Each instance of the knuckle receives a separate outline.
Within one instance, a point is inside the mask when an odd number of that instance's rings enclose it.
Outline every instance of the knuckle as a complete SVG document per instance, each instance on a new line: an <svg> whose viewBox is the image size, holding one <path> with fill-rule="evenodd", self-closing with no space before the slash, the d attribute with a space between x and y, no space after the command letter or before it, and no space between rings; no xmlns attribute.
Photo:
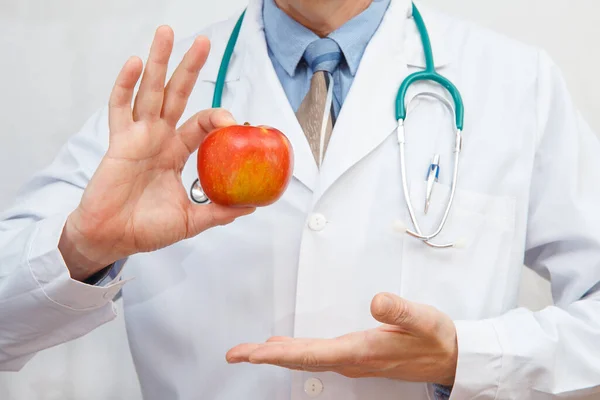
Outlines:
<svg viewBox="0 0 600 400"><path fill-rule="evenodd" d="M182 62L182 71L186 74L191 77L195 77L199 72L198 68L193 64L191 63L187 63L183 64Z"/></svg>
<svg viewBox="0 0 600 400"><path fill-rule="evenodd" d="M353 361L353 364L357 366L364 367L370 367L375 366L375 365L378 361L375 354L377 354L372 350L368 351L366 351L359 354L357 356Z"/></svg>
<svg viewBox="0 0 600 400"><path fill-rule="evenodd" d="M209 110L205 110L198 112L195 116L196 123L203 131L207 133L211 131L212 130L212 126L211 118L212 112Z"/></svg>
<svg viewBox="0 0 600 400"><path fill-rule="evenodd" d="M110 97L109 99L108 106L110 108L119 108L121 104L115 93L113 93Z"/></svg>
<svg viewBox="0 0 600 400"><path fill-rule="evenodd" d="M176 98L180 100L182 99L186 99L190 96L192 89L186 85L182 85L175 88L174 94Z"/></svg>
<svg viewBox="0 0 600 400"><path fill-rule="evenodd" d="M354 355L353 364L359 366L368 366L373 364L376 360L375 354L376 354L375 346L371 337L369 331L364 331L362 341L363 345L361 347Z"/></svg>
<svg viewBox="0 0 600 400"><path fill-rule="evenodd" d="M394 321L398 323L405 323L410 320L412 316L411 313L410 308L407 302L401 301L396 303L394 307L390 308L390 313L392 313Z"/></svg>
<svg viewBox="0 0 600 400"><path fill-rule="evenodd" d="M319 365L318 359L312 351L307 351L303 354L301 362L301 366L303 369L310 368L318 367Z"/></svg>

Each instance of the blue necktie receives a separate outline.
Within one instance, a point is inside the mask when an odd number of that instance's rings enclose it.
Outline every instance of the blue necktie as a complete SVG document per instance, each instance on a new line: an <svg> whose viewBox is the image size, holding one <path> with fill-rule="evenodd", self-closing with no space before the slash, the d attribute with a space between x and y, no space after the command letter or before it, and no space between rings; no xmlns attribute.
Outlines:
<svg viewBox="0 0 600 400"><path fill-rule="evenodd" d="M323 38L313 41L307 48L303 57L313 74L309 91L303 100L297 112L297 116L306 136L317 165L320 167L333 129L332 107L334 82L332 76L342 59L341 49L335 41L329 38Z"/></svg>
<svg viewBox="0 0 600 400"><path fill-rule="evenodd" d="M341 62L342 56L341 50L338 44L333 39L327 38L323 38L314 41L307 46L303 57L311 69L313 74L320 71L325 71L332 75Z"/></svg>

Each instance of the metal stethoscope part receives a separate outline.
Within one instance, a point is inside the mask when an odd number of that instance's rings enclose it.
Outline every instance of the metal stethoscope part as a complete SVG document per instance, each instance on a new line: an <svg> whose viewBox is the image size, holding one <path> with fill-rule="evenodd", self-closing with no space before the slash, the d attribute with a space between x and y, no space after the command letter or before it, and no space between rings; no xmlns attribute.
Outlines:
<svg viewBox="0 0 600 400"><path fill-rule="evenodd" d="M209 204L210 200L206 195L203 190L200 184L199 179L196 179L193 183L190 188L190 197L195 203L200 204Z"/></svg>
<svg viewBox="0 0 600 400"><path fill-rule="evenodd" d="M442 231L448 217L454 197L458 175L459 156L462 145L462 133L464 121L464 105L459 91L453 83L436 71L431 43L428 32L421 14L413 2L412 7L412 16L421 37L425 62L425 69L413 73L406 77L399 88L395 103L396 119L398 121L397 136L400 147L402 184L407 205L414 227L414 231L406 230L407 234L420 240L429 246L436 248L442 248L455 247L454 243L444 244L436 244L429 242ZM455 129L454 168L451 192L445 212L437 230L429 235L423 235L417 220L411 203L406 180L405 143L405 133L404 122L407 113L405 101L407 92L410 86L418 81L430 81L438 84L448 91L454 102ZM238 20L229 39L222 59L215 85L213 100L213 108L221 108L222 98L227 70L237 42L245 15L245 10ZM201 188L199 182L195 181L190 191L190 195L195 203L206 204L208 200ZM437 175L440 166L436 164L434 178L430 175L428 179L428 189L426 199L426 209L428 209L429 199L433 186L433 181ZM441 101L452 110L452 105L444 98L434 93L422 93L421 95L431 96ZM326 135L322 134L322 141ZM319 157L322 161L323 154Z"/></svg>
<svg viewBox="0 0 600 400"><path fill-rule="evenodd" d="M461 132L456 126L453 119L452 128L456 133L455 137L454 158L454 169L450 197L447 203L445 211L437 229L432 234L424 235L421 230L417 219L414 210L410 196L406 175L405 144L405 131L404 120L398 120L397 136L400 148L400 156L402 183L404 195L411 220L416 231L406 230L409 235L421 240L430 247L437 248L447 248L454 247L455 243L436 244L429 241L438 236L443 229L449 215L454 198L458 177L459 157L462 146L462 136ZM454 108L448 100L439 94L431 92L425 92L416 94L411 101L421 96L432 97L444 104L451 114L455 114ZM425 209L427 213L432 188L430 185L426 199L426 204ZM438 163L439 155L434 156L434 163Z"/></svg>

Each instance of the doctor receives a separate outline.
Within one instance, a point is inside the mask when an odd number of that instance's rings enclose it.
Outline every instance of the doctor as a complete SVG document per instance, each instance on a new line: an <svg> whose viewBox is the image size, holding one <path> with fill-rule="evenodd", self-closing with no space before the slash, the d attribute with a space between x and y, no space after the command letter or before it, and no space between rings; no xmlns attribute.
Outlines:
<svg viewBox="0 0 600 400"><path fill-rule="evenodd" d="M448 221L436 240L461 244L447 249L433 248L405 232L412 227L403 188L394 106L399 86L408 75L426 68L426 59L410 0L251 0L225 78L221 109L211 109L219 67L238 15L174 46L170 28L158 28L145 68L137 57L127 61L117 79L107 108L100 111L63 147L54 162L27 183L13 207L0 216L0 369L18 371L39 351L84 335L115 317L113 299L122 291L129 341L145 399L342 399L369 400L594 398L600 391L600 144L575 109L560 72L545 53L418 5L430 34L436 70L457 86L466 105L459 179ZM254 210L195 204L189 192L197 176L194 152L209 131L238 122L276 126L292 140L296 159L294 177L284 196L274 205ZM423 231L435 230L451 193L454 149L453 114L435 97L418 95L427 91L452 100L440 85L421 81L407 91L406 154L408 190ZM516 307L523 264L551 280L555 304L537 313ZM426 176L434 154L440 154L439 173L425 214ZM333 102L322 142L319 135L323 116L318 113L331 87Z"/></svg>

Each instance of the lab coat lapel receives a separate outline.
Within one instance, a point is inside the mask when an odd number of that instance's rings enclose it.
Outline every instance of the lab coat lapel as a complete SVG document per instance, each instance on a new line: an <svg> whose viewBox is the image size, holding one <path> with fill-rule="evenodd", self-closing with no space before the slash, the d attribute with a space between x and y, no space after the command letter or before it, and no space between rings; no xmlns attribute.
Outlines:
<svg viewBox="0 0 600 400"><path fill-rule="evenodd" d="M394 132L396 126L394 105L397 91L403 79L411 72L410 68L425 68L420 36L414 23L409 19L412 10L410 0L392 0L380 27L367 47L356 77L337 121L320 174L303 131L280 83L268 54L262 18L263 0L250 0L237 44L228 70L223 98L223 107L231 111L238 122L272 126L282 131L291 141L294 152L294 177L315 193L314 202L318 201L325 192L340 176L372 151ZM225 47L238 16L229 21L227 28L218 30L214 39L210 56L199 77L202 81L215 82ZM443 31L434 15L424 6L416 2L426 22L434 49L436 65L439 69L449 61L443 41ZM408 99L413 91L409 90Z"/></svg>
<svg viewBox="0 0 600 400"><path fill-rule="evenodd" d="M397 124L395 117L395 103L398 90L402 82L409 74L425 67L420 35L412 19L412 3L408 0L393 0L378 30L367 47L355 78L336 123L328 148L314 196L315 204L339 177L374 150L395 131ZM442 40L437 31L435 18L421 5L417 3L429 31L434 49L436 67L443 67L449 60L441 44ZM408 91L408 100L414 91Z"/></svg>
<svg viewBox="0 0 600 400"><path fill-rule="evenodd" d="M291 142L294 153L294 177L313 191L317 174L317 168L308 143L280 82L269 57L263 28L262 15L262 0L251 0L246 15L239 42L238 51L243 52L239 80L232 89L233 95L231 107L223 106L229 108L238 122L248 122L253 125L266 125L276 128L285 134Z"/></svg>

